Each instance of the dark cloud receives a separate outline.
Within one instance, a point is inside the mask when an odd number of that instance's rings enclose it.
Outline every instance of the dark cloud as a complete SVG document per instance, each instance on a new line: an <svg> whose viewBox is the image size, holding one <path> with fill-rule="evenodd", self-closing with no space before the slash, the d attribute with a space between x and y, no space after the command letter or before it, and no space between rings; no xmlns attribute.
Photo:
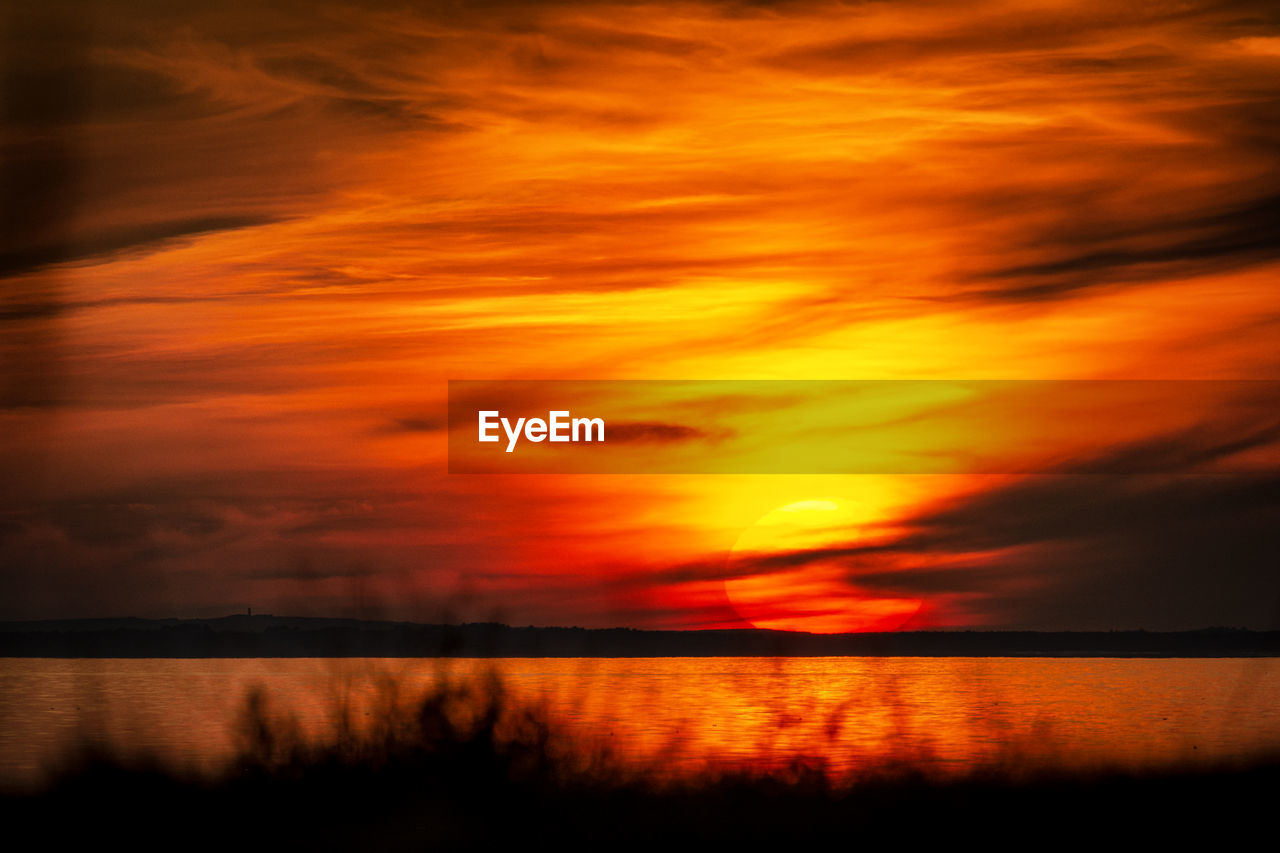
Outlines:
<svg viewBox="0 0 1280 853"><path fill-rule="evenodd" d="M437 432L445 429L447 425L445 419L425 417L404 417L395 419L384 427L381 432L392 434L401 433L424 433Z"/></svg>
<svg viewBox="0 0 1280 853"><path fill-rule="evenodd" d="M858 588L889 596L920 597L961 594L983 598L990 597L1009 585L1017 585L1024 577L1024 567L1016 565L982 565L978 566L953 566L943 569L904 569L889 571L860 571L850 575L850 579Z"/></svg>
<svg viewBox="0 0 1280 853"><path fill-rule="evenodd" d="M69 541L90 545L112 545L138 542L155 533L170 533L193 539L202 539L216 535L225 529L226 519L210 509L188 501L177 504L125 503L104 500L91 502L64 502L52 505L41 518L61 531Z"/></svg>
<svg viewBox="0 0 1280 853"><path fill-rule="evenodd" d="M1016 285L981 291L979 295L1024 301L1059 297L1073 291L1106 283L1225 272L1280 259L1280 192L1249 199L1222 211L1209 211L1160 222L1161 212L1152 212L1152 220L1144 223L1120 223L1109 237L1097 237L1101 245L1121 237L1147 244L1145 248L1092 248L1080 254L994 271L988 275L997 279L1022 280ZM1258 181L1260 187L1273 187L1280 184L1280 175ZM1062 240L1046 240L1049 246Z"/></svg>
<svg viewBox="0 0 1280 853"><path fill-rule="evenodd" d="M1003 597L998 590L987 590L984 608L1007 624L1030 627L1110 627L1191 628L1216 625L1268 626L1280 597L1280 579L1273 570L1280 556L1280 479L1273 476L1199 476L1180 478L1046 477L999 489L913 521L913 532L895 544L901 551L956 554L1026 548L1030 553L990 558L995 567L1011 561L1023 576L1036 582L1037 591Z"/></svg>
<svg viewBox="0 0 1280 853"><path fill-rule="evenodd" d="M1275 448L1280 442L1280 421L1274 414L1258 422L1204 424L1189 428L1178 433L1128 443L1097 457L1069 464L1065 468L1075 474L1144 474L1175 473L1212 470L1217 463L1227 463L1229 470L1264 471L1275 466L1275 459L1232 465L1241 455L1257 450Z"/></svg>
<svg viewBox="0 0 1280 853"><path fill-rule="evenodd" d="M611 422L606 425L606 441L613 443L664 444L700 440L713 440L720 436L700 428L681 424L656 422Z"/></svg>
<svg viewBox="0 0 1280 853"><path fill-rule="evenodd" d="M380 572L372 567L358 562L354 563L332 560L328 554L325 559L317 559L314 555L305 554L292 561L279 565L251 569L247 574L254 579L276 581L281 580L315 584L319 581L339 579L367 578L377 576Z"/></svg>
<svg viewBox="0 0 1280 853"><path fill-rule="evenodd" d="M163 115L175 118L197 116L196 103L184 93L177 81L151 71L95 61L84 52L90 47L93 34L85 30L75 31L69 22L64 37L54 47L53 55L62 59L55 64L49 63L50 56L33 56L21 53L7 66L5 84L9 94L0 104L0 119L10 126L39 128L44 131L69 129L86 121L119 121Z"/></svg>
<svg viewBox="0 0 1280 853"><path fill-rule="evenodd" d="M250 227L267 223L268 218L251 216L194 218L121 228L106 229L81 235L67 233L59 235L62 239L56 241L0 248L0 277L11 276L54 264L90 259L125 251L154 248L181 238L207 234L211 232ZM19 305L0 308L0 319L23 319L33 316L52 316L60 310L56 302L43 305ZM6 208L11 216L20 215L22 206L19 202Z"/></svg>
<svg viewBox="0 0 1280 853"><path fill-rule="evenodd" d="M351 604L352 589L344 581L369 581L371 599L402 601L404 608L427 607L433 595L422 590L423 578L440 578L486 565L492 556L471 543L436 541L418 545L402 542L392 534L440 525L449 530L463 530L473 519L474 508L465 495L407 489L404 484L341 470L317 473L222 470L213 474L141 479L127 488L86 487L82 495L68 498L65 482L49 498L12 488L0 490L0 618L28 618L42 613L69 616L149 614L217 615L247 606L317 613L341 612ZM414 597L395 594L409 584L410 575L418 580ZM343 537L372 534L373 544L350 543Z"/></svg>

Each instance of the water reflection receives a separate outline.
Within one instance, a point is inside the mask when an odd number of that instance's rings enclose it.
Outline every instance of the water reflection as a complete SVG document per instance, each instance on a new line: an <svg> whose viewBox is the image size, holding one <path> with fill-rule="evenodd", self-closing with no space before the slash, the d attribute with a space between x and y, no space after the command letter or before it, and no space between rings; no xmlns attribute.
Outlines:
<svg viewBox="0 0 1280 853"><path fill-rule="evenodd" d="M479 684L492 671L514 701L539 707L585 750L600 748L647 772L675 774L789 762L799 755L842 775L903 761L942 771L971 769L977 763L1136 766L1247 759L1280 747L1280 681L1270 660L903 658L664 658L656 659L511 659L487 660L322 659L92 660L7 659L0 662L0 780L8 787L31 785L79 741L105 744L124 754L160 756L175 766L206 772L220 769L236 750L236 725L250 691L259 686L276 714L294 719L302 738L319 738L341 725L362 727L387 719L389 707L415 702L442 681Z"/></svg>

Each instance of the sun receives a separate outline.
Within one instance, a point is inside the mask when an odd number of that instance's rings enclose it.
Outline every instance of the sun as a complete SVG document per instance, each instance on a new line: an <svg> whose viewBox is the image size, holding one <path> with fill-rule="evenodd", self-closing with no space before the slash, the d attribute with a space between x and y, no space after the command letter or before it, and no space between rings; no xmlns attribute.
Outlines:
<svg viewBox="0 0 1280 853"><path fill-rule="evenodd" d="M756 628L826 633L898 630L922 608L923 600L881 597L859 590L849 582L849 555L844 551L856 541L860 530L873 516L865 505L850 500L822 498L793 502L768 512L740 535L729 556L730 577L724 583L725 593L737 614Z"/></svg>

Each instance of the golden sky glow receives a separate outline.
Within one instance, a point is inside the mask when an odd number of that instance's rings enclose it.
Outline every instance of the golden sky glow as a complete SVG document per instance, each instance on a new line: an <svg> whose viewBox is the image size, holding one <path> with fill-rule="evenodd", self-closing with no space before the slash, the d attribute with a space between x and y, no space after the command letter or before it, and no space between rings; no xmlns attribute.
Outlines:
<svg viewBox="0 0 1280 853"><path fill-rule="evenodd" d="M826 580L859 601L923 601L912 626L1151 627L1265 623L1276 600L1273 480L1091 481L984 476L475 476L446 474L445 395L449 379L1276 379L1280 315L1280 30L1268 4L926 3L349 5L236 4L209 11L140 3L75 14L20 6L5 28L5 234L0 244L3 461L0 531L5 616L214 614L242 609L608 626L723 627L743 624L724 588L735 543L764 515L794 503L844 496L871 508L874 543ZM1101 444L1181 441L1209 461L1275 444L1275 420L1243 420L1238 435L1208 435L1120 415L1095 424ZM1203 538L1174 548L1158 531L1171 526ZM1227 540L1232 568L1224 578L1213 543Z"/></svg>

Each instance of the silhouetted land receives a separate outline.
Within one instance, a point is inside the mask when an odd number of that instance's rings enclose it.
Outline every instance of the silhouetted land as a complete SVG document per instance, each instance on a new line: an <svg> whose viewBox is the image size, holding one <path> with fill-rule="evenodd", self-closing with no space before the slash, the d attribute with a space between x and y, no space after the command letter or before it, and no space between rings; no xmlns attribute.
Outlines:
<svg viewBox="0 0 1280 853"><path fill-rule="evenodd" d="M1035 656L1094 657L1280 657L1280 631L1259 632L1220 628L1180 632L1117 631L1097 632L939 631L827 635L759 630L665 631L606 629L515 627L493 623L447 625L338 619L241 615L197 620L98 619L0 623L0 656L17 657L582 657L773 656Z"/></svg>
<svg viewBox="0 0 1280 853"><path fill-rule="evenodd" d="M1271 815L1280 781L1280 763L1138 774L1123 772L1070 773L1006 760L956 777L929 774L909 756L887 757L884 766L851 779L833 779L819 760L799 758L767 772L748 768L663 782L659 774L627 772L602 749L566 742L540 714L507 702L501 689L477 693L470 687L443 687L362 727L339 726L329 740L308 744L288 717L275 715L263 693L251 694L238 728L239 757L214 778L183 775L137 757L126 759L90 749L71 761L44 792L0 797L0 817L10 838L47 849L98 849L105 842L121 842L131 849L427 850L468 848L479 842L557 849L631 849L638 844L728 842L736 848L820 849L927 849L923 845L973 846L979 849L1059 849L1069 844L1086 849L1179 849L1211 842L1213 850L1271 837Z"/></svg>

